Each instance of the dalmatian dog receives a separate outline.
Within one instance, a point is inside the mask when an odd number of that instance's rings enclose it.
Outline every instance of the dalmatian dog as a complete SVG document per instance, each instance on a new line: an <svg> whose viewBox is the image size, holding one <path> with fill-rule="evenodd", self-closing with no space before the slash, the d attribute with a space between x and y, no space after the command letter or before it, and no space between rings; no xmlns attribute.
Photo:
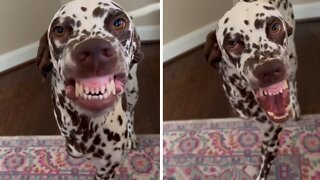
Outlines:
<svg viewBox="0 0 320 180"><path fill-rule="evenodd" d="M140 49L140 41L130 17L120 6L110 0L75 0L61 7L54 16L47 31L41 39L36 60L41 71L44 76L51 74L52 98L55 118L66 144L66 149L69 155L78 158L84 158L92 162L96 169L95 179L113 179L115 175L115 168L121 164L123 154L129 150L136 147L136 139L133 127L133 110L138 97L138 90L136 74L137 66L143 55Z"/></svg>
<svg viewBox="0 0 320 180"><path fill-rule="evenodd" d="M297 69L297 57L293 40L295 25L292 4L287 0L245 0L237 2L232 9L225 13L218 23L216 29L208 34L205 46L205 56L207 61L216 68L218 68L223 80L223 88L235 113L242 118L251 120L256 122L262 133L261 158L261 164L256 179L262 180L266 180L273 160L275 159L279 142L278 138L282 128L283 123L290 119L295 120L299 119L300 111L297 99L297 83L295 78L295 74Z"/></svg>

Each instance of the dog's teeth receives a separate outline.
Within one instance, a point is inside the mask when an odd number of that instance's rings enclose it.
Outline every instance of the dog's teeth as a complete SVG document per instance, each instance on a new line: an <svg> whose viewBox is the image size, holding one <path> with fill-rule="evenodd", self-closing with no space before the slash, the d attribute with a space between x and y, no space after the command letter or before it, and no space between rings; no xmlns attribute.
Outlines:
<svg viewBox="0 0 320 180"><path fill-rule="evenodd" d="M283 89L282 89L278 92L283 93Z"/></svg>
<svg viewBox="0 0 320 180"><path fill-rule="evenodd" d="M106 85L106 93L109 95L111 92L110 84L111 86L111 84L110 81L108 85Z"/></svg>
<svg viewBox="0 0 320 180"><path fill-rule="evenodd" d="M266 96L269 94L265 91L263 91L263 95Z"/></svg>
<svg viewBox="0 0 320 180"><path fill-rule="evenodd" d="M95 90L94 89L90 89L90 93L93 94L95 93Z"/></svg>
<svg viewBox="0 0 320 180"><path fill-rule="evenodd" d="M79 95L78 91L80 90L78 90L79 88L78 89L79 85L76 81L75 86L75 94L77 98Z"/></svg>
<svg viewBox="0 0 320 180"><path fill-rule="evenodd" d="M83 97L86 101L88 99L88 95L84 94Z"/></svg>
<svg viewBox="0 0 320 180"><path fill-rule="evenodd" d="M100 90L100 88L96 88L95 90L95 94L99 94Z"/></svg>
<svg viewBox="0 0 320 180"><path fill-rule="evenodd" d="M99 99L102 100L104 99L103 95L99 95Z"/></svg>
<svg viewBox="0 0 320 180"><path fill-rule="evenodd" d="M110 87L113 95L115 95L115 84L113 78L110 82Z"/></svg>
<svg viewBox="0 0 320 180"><path fill-rule="evenodd" d="M274 116L274 113L269 111L267 113L269 114L267 115Z"/></svg>
<svg viewBox="0 0 320 180"><path fill-rule="evenodd" d="M106 90L104 84L102 87L101 85L100 91L103 95L104 94Z"/></svg>
<svg viewBox="0 0 320 180"><path fill-rule="evenodd" d="M88 87L83 88L85 89L85 93L88 94L89 94L90 91Z"/></svg>
<svg viewBox="0 0 320 180"><path fill-rule="evenodd" d="M108 94L106 92L103 96L104 99L107 99L108 98Z"/></svg>
<svg viewBox="0 0 320 180"><path fill-rule="evenodd" d="M79 96L81 96L82 98L83 94L83 87L80 83L78 87L79 87L79 92L78 90Z"/></svg>
<svg viewBox="0 0 320 180"><path fill-rule="evenodd" d="M88 95L87 98L88 100L92 100L92 95Z"/></svg>
<svg viewBox="0 0 320 180"><path fill-rule="evenodd" d="M284 85L284 89L287 89L288 87L288 85L286 81L285 81Z"/></svg>

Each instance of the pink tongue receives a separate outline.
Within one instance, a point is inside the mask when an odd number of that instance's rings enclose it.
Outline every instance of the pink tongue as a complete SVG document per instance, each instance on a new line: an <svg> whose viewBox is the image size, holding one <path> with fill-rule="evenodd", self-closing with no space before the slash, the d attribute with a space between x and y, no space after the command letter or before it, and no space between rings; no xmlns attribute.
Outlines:
<svg viewBox="0 0 320 180"><path fill-rule="evenodd" d="M276 115L283 115L286 111L285 109L287 105L286 98L289 92L285 91L281 94L279 94L271 96L267 96L267 101L269 106L268 109L267 107L268 111L272 112Z"/></svg>
<svg viewBox="0 0 320 180"><path fill-rule="evenodd" d="M283 89L283 92L276 95L272 95L262 96L259 94L261 92L258 92L258 96L257 96L262 105L265 110L273 113L276 115L283 115L286 111L285 109L289 102L289 98L288 100L289 94L288 89L284 89L284 88L286 81L283 81L268 87L262 88L260 89L267 92L270 94L276 93Z"/></svg>
<svg viewBox="0 0 320 180"><path fill-rule="evenodd" d="M282 81L280 82L265 88L262 88L263 90L268 92L271 93L279 92L285 85L286 81Z"/></svg>

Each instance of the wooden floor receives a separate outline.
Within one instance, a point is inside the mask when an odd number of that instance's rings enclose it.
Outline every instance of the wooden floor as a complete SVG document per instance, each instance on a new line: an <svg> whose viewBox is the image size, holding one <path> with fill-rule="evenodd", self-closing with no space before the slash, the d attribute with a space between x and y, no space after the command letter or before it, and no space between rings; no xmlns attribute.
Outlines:
<svg viewBox="0 0 320 180"><path fill-rule="evenodd" d="M32 63L14 71L0 76L0 135L58 135L59 133L53 114L50 95L50 86L49 82L42 83L41 75L35 63ZM143 45L142 49L145 53L145 57L139 68L138 73L140 92L140 98L136 107L135 120L135 125L136 133L141 134L148 134L152 133L157 134L160 132L160 113L159 109L160 105L160 53L159 54L160 48L159 43L149 43Z"/></svg>
<svg viewBox="0 0 320 180"><path fill-rule="evenodd" d="M217 118L234 116L224 94L220 77L216 70L212 68L206 63L203 53L203 46L202 46L164 65L164 120L177 120L201 118ZM299 57L299 65L297 77L298 83L298 98L301 108L303 114L320 113L320 20L298 22L297 25L295 39L297 52Z"/></svg>

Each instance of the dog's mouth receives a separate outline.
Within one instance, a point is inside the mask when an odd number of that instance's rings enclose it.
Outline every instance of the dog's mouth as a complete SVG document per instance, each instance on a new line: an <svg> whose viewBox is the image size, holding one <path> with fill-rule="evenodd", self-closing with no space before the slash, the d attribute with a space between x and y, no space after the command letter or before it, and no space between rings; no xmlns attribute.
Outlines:
<svg viewBox="0 0 320 180"><path fill-rule="evenodd" d="M65 82L66 88L66 93L67 97L79 106L89 111L94 112L99 112L112 106L115 101L123 92L125 87L126 78L125 74L119 74L115 75L108 75L95 77L70 79Z"/></svg>
<svg viewBox="0 0 320 180"><path fill-rule="evenodd" d="M290 98L288 83L285 79L284 81L282 81L267 87L259 88L256 92L256 96L261 106L267 114L267 115L273 122L278 123L282 123L288 120L291 115Z"/></svg>

